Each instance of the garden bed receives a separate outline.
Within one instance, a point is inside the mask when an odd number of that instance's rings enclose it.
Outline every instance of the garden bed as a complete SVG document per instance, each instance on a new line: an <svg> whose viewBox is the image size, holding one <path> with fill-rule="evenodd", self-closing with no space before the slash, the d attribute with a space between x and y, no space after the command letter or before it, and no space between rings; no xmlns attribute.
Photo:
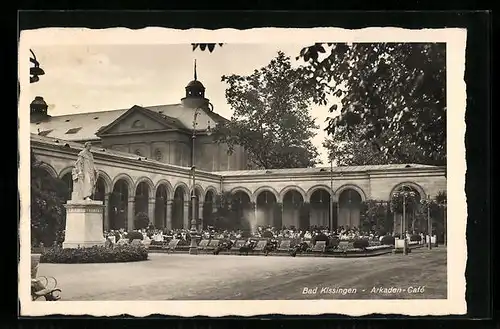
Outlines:
<svg viewBox="0 0 500 329"><path fill-rule="evenodd" d="M117 245L113 247L97 246L86 248L69 248L65 249L58 247L48 248L43 251L40 256L40 263L63 263L67 264L78 263L107 263L130 262L142 261L148 259L148 250L142 245Z"/></svg>

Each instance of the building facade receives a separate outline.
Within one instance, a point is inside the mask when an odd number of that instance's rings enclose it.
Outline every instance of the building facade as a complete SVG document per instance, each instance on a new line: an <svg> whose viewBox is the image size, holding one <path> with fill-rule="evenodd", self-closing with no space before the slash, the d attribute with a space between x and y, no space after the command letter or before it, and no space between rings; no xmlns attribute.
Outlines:
<svg viewBox="0 0 500 329"><path fill-rule="evenodd" d="M421 198L433 197L446 190L446 168L415 164L348 167L292 169L268 170L232 170L214 171L196 170L195 199L195 215L191 215L192 168L167 163L159 159L103 147L102 144L93 146L92 150L99 175L94 199L104 201L104 229L133 229L135 215L139 212L146 212L156 227L171 229L189 228L191 216L198 219L200 226L206 227L217 206L218 195L231 195L232 205L238 212L237 221L246 221L253 225L266 225L305 228L311 226L335 227L359 226L361 206L365 200L389 201L394 192L404 187L410 188ZM31 149L49 176L62 178L72 190L71 170L83 145L77 142L31 134Z"/></svg>
<svg viewBox="0 0 500 329"><path fill-rule="evenodd" d="M197 78L195 69L195 78L185 87L185 96L179 104L159 105L146 107L135 105L128 109L94 112L57 116L50 116L47 110L47 105L42 97L36 97L31 104L31 133L63 140L81 143L90 141L94 146L134 154L161 162L184 167L190 167L194 164L197 168L208 171L238 170L247 168L247 158L243 148L237 147L230 155L226 144L213 143L213 137L210 133L216 125L228 120L215 113L211 103L205 96L205 87Z"/></svg>

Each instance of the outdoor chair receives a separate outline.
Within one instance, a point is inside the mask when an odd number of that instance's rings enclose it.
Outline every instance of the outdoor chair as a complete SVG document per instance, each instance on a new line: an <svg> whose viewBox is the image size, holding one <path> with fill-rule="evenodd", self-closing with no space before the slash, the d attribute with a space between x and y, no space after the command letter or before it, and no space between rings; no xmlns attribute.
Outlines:
<svg viewBox="0 0 500 329"><path fill-rule="evenodd" d="M214 251L219 245L220 240L216 239L212 239L214 240L210 240L209 244L205 247L205 252Z"/></svg>
<svg viewBox="0 0 500 329"><path fill-rule="evenodd" d="M172 239L168 244L166 248L168 253L173 252L174 252L180 240L178 239Z"/></svg>
<svg viewBox="0 0 500 329"><path fill-rule="evenodd" d="M311 250L313 252L324 252L326 248L326 241L317 241L316 243Z"/></svg>
<svg viewBox="0 0 500 329"><path fill-rule="evenodd" d="M267 240L261 240L259 241L258 241L254 249L253 248L253 252L260 252L264 251L265 247L267 246L268 242Z"/></svg>
<svg viewBox="0 0 500 329"><path fill-rule="evenodd" d="M281 241L280 245L277 249L277 251L282 252L288 252L291 248L291 240L284 240L282 241Z"/></svg>
<svg viewBox="0 0 500 329"><path fill-rule="evenodd" d="M243 247L245 245L246 241L244 240L237 240L232 246L230 250L230 251L235 252L239 252L241 247Z"/></svg>
<svg viewBox="0 0 500 329"><path fill-rule="evenodd" d="M206 239L202 239L204 240L201 240L198 246L198 250L203 251L201 250L205 250L205 249L208 245L210 241L211 240Z"/></svg>
<svg viewBox="0 0 500 329"><path fill-rule="evenodd" d="M31 296L33 301L35 301L43 298L46 301L56 301L60 299L61 288L57 288L57 280L53 277L49 277L45 276L37 277L37 274L39 262L39 256L31 256Z"/></svg>

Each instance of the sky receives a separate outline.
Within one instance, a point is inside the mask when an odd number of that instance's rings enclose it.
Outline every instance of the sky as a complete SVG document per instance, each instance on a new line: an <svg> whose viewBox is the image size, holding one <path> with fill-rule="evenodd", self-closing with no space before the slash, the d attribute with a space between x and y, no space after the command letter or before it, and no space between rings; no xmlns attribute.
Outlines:
<svg viewBox="0 0 500 329"><path fill-rule="evenodd" d="M37 83L30 84L31 98L42 96L49 105L49 114L54 116L68 114L130 108L134 105L146 106L179 103L181 98L185 96L185 87L193 78L193 63L196 58L198 78L206 87L206 96L214 106L214 111L227 118L231 117L232 111L225 98L226 83L221 82L222 75L250 75L254 70L266 66L281 50L290 57L294 65L300 64L295 59L302 48L311 44L225 44L211 53L207 51L193 50L191 44L113 45L92 45L55 45L34 47L33 50L45 73ZM327 153L321 144L326 137L324 130L326 117L330 115L327 107L312 106L310 113L320 127L313 142L318 149L323 164L327 164Z"/></svg>

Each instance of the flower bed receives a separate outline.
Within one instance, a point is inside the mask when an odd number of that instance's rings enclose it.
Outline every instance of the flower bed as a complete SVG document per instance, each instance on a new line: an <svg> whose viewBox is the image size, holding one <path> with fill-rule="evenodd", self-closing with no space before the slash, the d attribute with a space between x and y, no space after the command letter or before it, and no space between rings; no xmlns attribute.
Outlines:
<svg viewBox="0 0 500 329"><path fill-rule="evenodd" d="M128 262L132 262L146 260L148 259L148 250L142 245L117 245L112 248L101 246L95 246L87 248L73 248L63 249L58 247L46 249L40 256L40 263L105 263Z"/></svg>

